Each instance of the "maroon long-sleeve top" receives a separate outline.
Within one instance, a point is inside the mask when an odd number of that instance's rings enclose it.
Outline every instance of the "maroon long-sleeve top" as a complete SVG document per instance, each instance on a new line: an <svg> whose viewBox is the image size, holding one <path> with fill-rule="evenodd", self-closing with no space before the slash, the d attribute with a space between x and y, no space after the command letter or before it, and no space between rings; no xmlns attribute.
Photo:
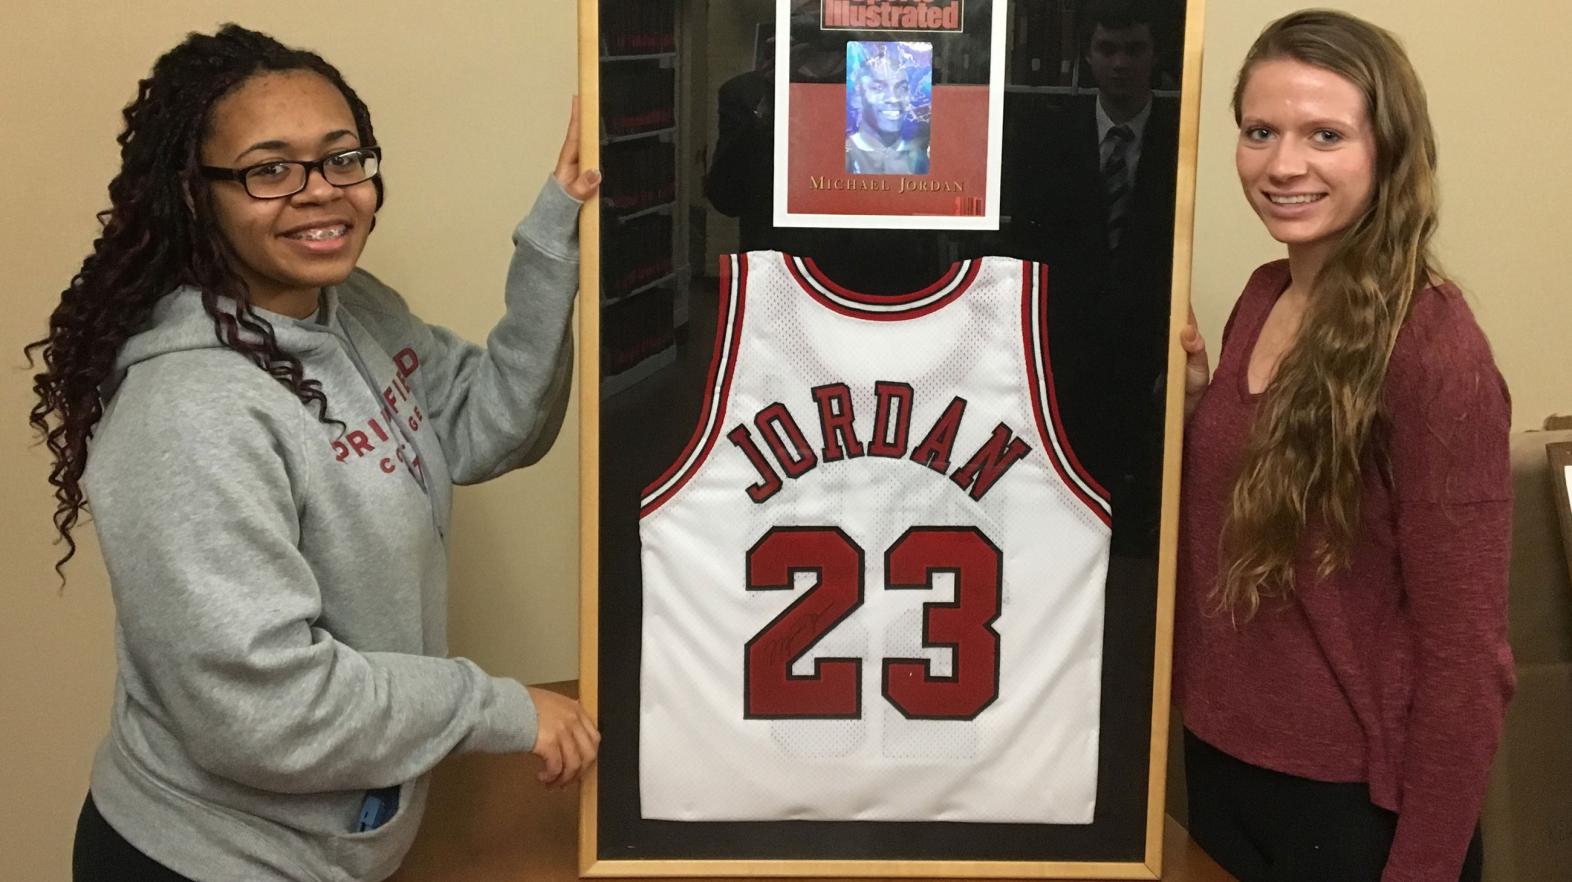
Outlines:
<svg viewBox="0 0 1572 882"><path fill-rule="evenodd" d="M1360 521L1349 566L1319 579L1309 538L1301 548L1292 600L1266 602L1253 618L1236 624L1227 612L1214 612L1213 592L1219 572L1218 544L1230 494L1259 401L1246 384L1249 357L1269 312L1290 281L1286 260L1260 267L1248 282L1225 329L1216 372L1186 429L1176 630L1175 691L1186 727L1204 741L1250 764L1325 782L1367 782L1373 803L1398 813L1399 823L1382 882L1435 882L1456 879L1484 797L1488 771L1515 682L1506 615L1511 509L1508 394L1482 333L1457 287L1447 282L1419 292L1390 361L1375 441L1363 461Z"/></svg>

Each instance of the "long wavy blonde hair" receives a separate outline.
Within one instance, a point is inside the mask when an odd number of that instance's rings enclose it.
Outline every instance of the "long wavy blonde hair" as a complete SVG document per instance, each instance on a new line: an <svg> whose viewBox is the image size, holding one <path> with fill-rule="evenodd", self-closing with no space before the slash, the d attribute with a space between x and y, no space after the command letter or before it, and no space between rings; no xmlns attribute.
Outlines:
<svg viewBox="0 0 1572 882"><path fill-rule="evenodd" d="M1423 88L1399 42L1389 32L1345 13L1308 9L1270 23L1252 46L1240 70L1231 102L1237 124L1243 95L1253 69L1264 61L1290 59L1339 74L1362 92L1375 141L1374 189L1368 208L1347 230L1314 281L1297 340L1282 358L1261 402L1231 495L1221 541L1221 570L1215 596L1217 607L1247 621L1267 598L1288 598L1295 589L1295 565L1308 534L1318 537L1312 550L1321 578L1348 564L1360 516L1361 466L1381 417L1383 385L1391 356L1416 291L1427 284L1435 264L1429 246L1437 225L1436 147Z"/></svg>

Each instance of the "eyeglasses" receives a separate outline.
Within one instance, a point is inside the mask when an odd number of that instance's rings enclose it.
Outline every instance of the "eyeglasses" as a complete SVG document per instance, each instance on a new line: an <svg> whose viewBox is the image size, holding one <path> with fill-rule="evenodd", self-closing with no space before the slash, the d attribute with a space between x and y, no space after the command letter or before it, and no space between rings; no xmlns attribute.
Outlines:
<svg viewBox="0 0 1572 882"><path fill-rule="evenodd" d="M382 150L377 145L334 152L314 161L274 160L238 169L202 166L200 171L208 179L239 181L251 197L259 199L273 199L289 197L306 189L311 171L318 171L328 183L341 188L361 183L378 176Z"/></svg>

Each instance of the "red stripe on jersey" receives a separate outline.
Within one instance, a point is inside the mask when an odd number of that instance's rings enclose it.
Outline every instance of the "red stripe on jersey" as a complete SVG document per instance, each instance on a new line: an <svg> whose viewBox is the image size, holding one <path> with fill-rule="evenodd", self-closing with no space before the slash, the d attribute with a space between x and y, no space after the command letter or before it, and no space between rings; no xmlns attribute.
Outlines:
<svg viewBox="0 0 1572 882"><path fill-rule="evenodd" d="M1068 441L1058 410L1049 351L1048 329L1047 268L1044 264L1022 262L1022 320L1023 348L1033 411L1039 434L1050 460L1065 486L1099 519L1111 526L1111 508L1107 492L1080 463ZM1033 321L1033 305L1038 306L1039 320ZM1047 397L1048 407L1046 414L1041 403ZM1042 352L1038 357L1038 343Z"/></svg>
<svg viewBox="0 0 1572 882"><path fill-rule="evenodd" d="M826 308L845 316L873 321L894 321L911 319L927 315L949 304L968 290L980 272L982 261L973 259L952 264L938 281L918 291L890 296L872 295L851 290L830 280L810 258L798 258L782 253L780 257L799 287Z"/></svg>
<svg viewBox="0 0 1572 882"><path fill-rule="evenodd" d="M706 406L685 449L664 473L641 492L640 518L647 517L678 492L706 460L721 432L737 359L736 350L741 337L746 299L747 254L721 256L717 328L704 398ZM732 258L737 262L737 273L731 271ZM654 499L649 495L665 487Z"/></svg>

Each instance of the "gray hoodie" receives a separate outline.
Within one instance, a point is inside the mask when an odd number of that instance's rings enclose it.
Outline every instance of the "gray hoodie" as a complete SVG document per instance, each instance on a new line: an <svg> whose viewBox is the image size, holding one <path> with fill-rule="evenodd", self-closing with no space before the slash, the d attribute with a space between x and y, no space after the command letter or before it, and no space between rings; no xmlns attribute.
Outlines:
<svg viewBox="0 0 1572 882"><path fill-rule="evenodd" d="M179 873L200 880L378 880L394 872L420 824L431 769L450 753L528 751L537 737L534 705L518 681L489 676L469 660L446 658L447 541L452 485L483 481L538 459L554 440L566 405L571 357L568 323L577 282L576 202L551 180L520 227L506 285L506 313L482 349L413 316L399 295L362 270L324 293L318 315L305 321L267 314L281 347L301 359L306 377L320 381L335 427L242 355L220 345L196 289L177 289L157 303L150 324L125 344L102 395L108 403L91 445L85 482L115 600L118 668L111 728L95 759L91 789L101 813L134 846ZM367 789L400 787L399 812L378 830L352 833Z"/></svg>

